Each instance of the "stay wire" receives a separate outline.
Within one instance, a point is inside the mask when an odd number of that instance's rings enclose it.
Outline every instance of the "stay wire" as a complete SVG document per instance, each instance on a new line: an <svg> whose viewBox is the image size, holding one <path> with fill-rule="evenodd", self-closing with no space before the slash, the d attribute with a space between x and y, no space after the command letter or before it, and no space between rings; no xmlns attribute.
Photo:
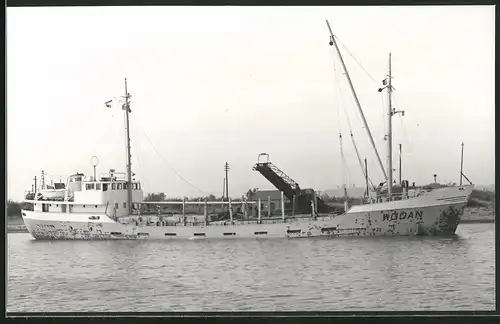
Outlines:
<svg viewBox="0 0 500 324"><path fill-rule="evenodd" d="M330 53L332 56L332 60L334 72L334 79L336 94L337 94L336 98L337 104L336 103L337 109L337 118L339 133L339 139L341 158L341 176L342 184L345 188L347 185L348 178L347 174L348 172L342 145L342 132L340 116L341 97L341 93L337 76L337 68L335 62L335 58L331 46L330 49Z"/></svg>
<svg viewBox="0 0 500 324"><path fill-rule="evenodd" d="M340 88L338 82L336 82L337 89L339 96L341 99L343 110L347 120L350 134L354 149L364 178L366 178L367 177L363 163L358 150L352 130L352 126L347 112L345 102L342 95L341 94ZM375 188L372 181L370 177L368 177L368 179L373 188ZM335 73L336 71L335 61L333 58ZM347 168L347 162L346 164L346 170ZM358 118L359 120L359 115ZM340 125L339 128L340 130Z"/></svg>
<svg viewBox="0 0 500 324"><path fill-rule="evenodd" d="M169 169L175 174L184 182L191 187L200 192L205 194L209 194L209 193L199 188L191 183L183 177L166 161L153 144L145 132L143 132L143 134L146 138L150 144L153 149L162 160Z"/></svg>
<svg viewBox="0 0 500 324"><path fill-rule="evenodd" d="M136 123L136 128L138 128L141 133L142 133L149 143L155 152L170 170L171 171L180 179L189 186L194 189L204 194L209 194L209 193L199 188L191 183L187 180L168 163L167 161L156 148L146 133L141 126L142 124L141 118L140 118L138 114L135 119ZM139 156L138 161L140 164L139 160Z"/></svg>
<svg viewBox="0 0 500 324"><path fill-rule="evenodd" d="M371 75L362 65L351 53L347 47L342 43L338 37L335 37L342 46L355 61L361 68L371 79L374 83L378 85L378 83Z"/></svg>

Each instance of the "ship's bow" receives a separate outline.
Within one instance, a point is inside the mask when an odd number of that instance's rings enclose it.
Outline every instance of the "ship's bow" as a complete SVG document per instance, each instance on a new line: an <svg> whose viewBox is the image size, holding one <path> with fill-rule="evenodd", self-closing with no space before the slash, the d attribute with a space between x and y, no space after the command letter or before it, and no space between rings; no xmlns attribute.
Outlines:
<svg viewBox="0 0 500 324"><path fill-rule="evenodd" d="M421 233L431 235L454 235L464 213L464 210L473 190L473 185L469 186L451 187L436 190L430 194L438 204L438 216L433 225L424 229Z"/></svg>

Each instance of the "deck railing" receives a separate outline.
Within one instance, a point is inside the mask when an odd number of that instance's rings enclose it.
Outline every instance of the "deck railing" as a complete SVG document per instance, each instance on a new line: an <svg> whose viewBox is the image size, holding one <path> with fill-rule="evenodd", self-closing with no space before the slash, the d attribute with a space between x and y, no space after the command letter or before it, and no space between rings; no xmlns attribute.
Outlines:
<svg viewBox="0 0 500 324"><path fill-rule="evenodd" d="M370 204L384 202L411 199L417 197L425 193L427 191L423 190L417 190L414 190L407 192L391 194L390 200L388 194L382 194L375 197L371 196L373 197L364 198L363 204Z"/></svg>

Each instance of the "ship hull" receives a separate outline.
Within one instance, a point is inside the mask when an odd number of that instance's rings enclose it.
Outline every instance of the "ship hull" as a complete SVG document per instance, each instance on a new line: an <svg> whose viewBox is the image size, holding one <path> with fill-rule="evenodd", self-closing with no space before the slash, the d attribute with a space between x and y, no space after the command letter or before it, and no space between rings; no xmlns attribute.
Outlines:
<svg viewBox="0 0 500 324"><path fill-rule="evenodd" d="M453 235L458 225L471 190L453 192L452 187L447 190L437 190L421 197L405 200L384 203L353 206L346 214L335 216L325 216L314 218L299 218L271 223L266 219L260 224L255 221L237 221L233 224L224 224L163 226L159 223L150 224L131 222L127 224L117 222L104 215L100 215L99 220L92 214L35 212L23 210L23 219L28 230L35 239L44 240L107 240L140 239L225 239L248 238L292 238L305 237L382 236Z"/></svg>

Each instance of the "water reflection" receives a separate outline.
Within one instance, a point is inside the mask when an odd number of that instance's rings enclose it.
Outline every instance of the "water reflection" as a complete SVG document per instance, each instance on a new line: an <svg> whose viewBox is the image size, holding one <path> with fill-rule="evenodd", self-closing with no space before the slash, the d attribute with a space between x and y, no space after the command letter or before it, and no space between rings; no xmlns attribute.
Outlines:
<svg viewBox="0 0 500 324"><path fill-rule="evenodd" d="M451 310L493 309L494 305L494 227L489 224L459 226L458 235L447 237L420 237L322 238L259 240L147 241L32 241L28 234L8 234L8 310L43 311L101 311L248 310Z"/></svg>

